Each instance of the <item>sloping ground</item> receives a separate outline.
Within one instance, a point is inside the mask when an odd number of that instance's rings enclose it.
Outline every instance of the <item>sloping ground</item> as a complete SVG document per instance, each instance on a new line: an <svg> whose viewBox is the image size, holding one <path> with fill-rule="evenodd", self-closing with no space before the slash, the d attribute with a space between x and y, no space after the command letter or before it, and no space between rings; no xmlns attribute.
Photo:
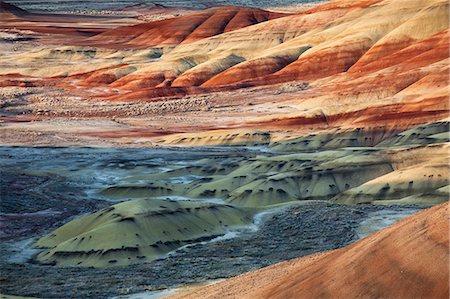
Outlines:
<svg viewBox="0 0 450 299"><path fill-rule="evenodd" d="M105 189L101 194L114 198L134 198L175 195L193 198L225 198L228 203L238 206L255 207L265 207L273 205L301 200L327 199L343 191L360 185L379 176L392 172L392 165L378 153L362 149L322 151L318 153L312 153L281 155L273 157L259 157L239 163L225 163L216 166L216 161L204 160L197 164L159 174L152 174L128 178L125 182ZM173 183L163 181L173 177L178 177L185 175L202 176L188 184L182 185L177 182Z"/></svg>
<svg viewBox="0 0 450 299"><path fill-rule="evenodd" d="M173 46L180 44L192 43L192 42L227 32L232 31L272 19L284 16L284 14L270 12L258 9L238 7L221 7L208 9L197 13L193 13L189 15L160 21L146 23L128 27L124 27L113 29L88 39L89 45L96 45L118 47L138 47L143 48Z"/></svg>
<svg viewBox="0 0 450 299"><path fill-rule="evenodd" d="M391 135L424 123L445 119L449 111L448 91L449 79L449 66L448 2L443 0L381 1L346 0L329 2L303 13L285 16L275 15L256 9L232 7L211 9L172 19L113 29L84 41L95 46L94 40L112 45L109 49L81 46L78 40L65 47L45 47L23 53L6 55L0 59L2 66L0 74L10 74L1 79L6 86L52 86L65 88L76 95L106 101L135 103L169 101L175 98L196 98L204 94L213 94L225 103L230 96L237 102L242 93L260 102L254 107L242 107L241 115L232 110L224 116L237 120L224 123L219 131L210 124L198 125L193 134L166 136L155 141L180 145L199 145L232 143L229 136L239 135L235 140L239 142L246 139L245 134L284 132L290 130L298 132L312 129L357 128L361 127ZM291 81L306 87L264 99L267 94L275 94ZM208 107L198 107L197 115L208 114L201 121L206 122L210 115L224 115L205 112ZM18 73L37 77L12 79ZM279 103L290 108L276 112ZM185 131L174 127L167 132ZM189 109L196 110L194 101Z"/></svg>
<svg viewBox="0 0 450 299"><path fill-rule="evenodd" d="M342 8L328 5L323 9L275 20L226 34L200 40L188 45L181 45L161 57L164 63L173 63L180 70L179 74L175 74L175 78L192 68L200 69L207 72L212 65L209 61L233 55L242 58L246 61L224 65L222 69L210 72L209 79L201 82L203 86L208 87L243 83L252 85L271 84L295 80L314 80L349 71L350 78L341 78L342 82L357 78L353 75L365 71L366 75L383 68L383 63L378 63L377 69L373 64L380 59L388 61L393 59L400 65L407 63L410 80L418 80L422 75L417 68L432 63L430 59L437 61L446 59L448 46L445 42L449 37L441 32L448 27L448 2L437 0L433 2L409 1L385 1L378 3L353 2L352 6ZM417 51L403 57L398 52L410 47L409 51L428 44L429 54ZM173 81L174 86L196 86L188 80L181 79ZM326 24L321 23L325 10L328 18ZM432 46L439 37L441 48ZM152 68L146 67L135 75L147 72ZM145 98L146 94L140 91L136 98ZM384 68L392 67L392 63L384 63ZM163 66L158 61L153 69ZM434 34L438 34L436 38L427 39ZM384 71L386 76L393 70ZM430 25L422 28L423 22ZM402 73L402 68L394 71Z"/></svg>
<svg viewBox="0 0 450 299"><path fill-rule="evenodd" d="M141 199L118 204L72 221L37 241L36 246L42 248L48 248L36 257L39 262L52 264L60 266L92 266L96 267L121 266L150 261L178 248L185 245L211 239L224 234L229 228L250 224L253 212L226 205L209 204L187 201L172 201L153 199Z"/></svg>
<svg viewBox="0 0 450 299"><path fill-rule="evenodd" d="M1 1L0 4L0 16L4 19L17 17L24 16L28 15L29 13L25 10L6 2Z"/></svg>
<svg viewBox="0 0 450 299"><path fill-rule="evenodd" d="M224 198L229 203L239 206L247 206L260 207L301 200L332 199L341 203L415 203L430 204L443 202L448 199L441 189L449 185L448 146L450 139L448 122L438 122L420 126L395 134L370 129L340 130L309 135L298 138L275 142L270 145L277 155L271 156L262 155L246 161L221 161L204 159L195 164L160 173L130 177L123 181L102 191L103 195L113 198L133 198L176 195L194 198ZM170 179L185 176L195 176L188 184L173 183Z"/></svg>
<svg viewBox="0 0 450 299"><path fill-rule="evenodd" d="M309 46L291 49L276 49L277 46L304 33L317 28L326 23L338 18L356 6L356 4L339 7L331 7L324 11L308 14L289 16L269 21L235 31L199 40L196 42L178 46L163 56L161 61L151 65L142 66L140 70L128 77L124 77L121 81L113 85L119 87L130 83L130 80L140 80L144 77L153 77L162 72L167 79L165 84L161 85L162 81L152 86L158 90L140 91L134 95L130 94L127 98L138 98L155 97L151 94L165 95L165 93L172 94L168 87L187 87L202 84L207 87L220 85L224 84L208 84L209 79L234 66L242 66L243 71L255 75L276 71L298 58L301 53L309 48ZM228 62L219 69L214 69L215 65L212 61L223 59L230 57L241 57L241 61L235 62ZM195 72L203 76L201 81L186 80L185 76L192 77L194 69L184 75L186 71L195 68ZM245 80L240 73L231 75L237 82ZM247 61L254 59L263 54L265 58L246 65ZM188 90L183 90L183 94L196 92L196 88ZM176 69L175 73L169 71ZM206 89L199 92L207 92Z"/></svg>
<svg viewBox="0 0 450 299"><path fill-rule="evenodd" d="M333 199L341 203L350 203L383 202L391 204L396 203L419 203L430 204L437 203L429 197L438 198L435 195L442 193L449 184L449 149L448 143L422 147L412 148L391 153L390 157L396 170L366 182L357 187L341 193ZM425 158L421 161L417 161L417 157L425 153L427 153ZM395 166L397 158L401 160L402 165ZM436 201L441 203L445 196L441 200Z"/></svg>
<svg viewBox="0 0 450 299"><path fill-rule="evenodd" d="M338 130L331 134L313 134L303 138L278 142L272 147L283 151L263 153L249 158L241 156L206 158L184 165L176 165L156 173L145 173L141 168L133 175L119 179L115 184L99 191L101 195L111 199L128 201L72 221L39 240L35 245L47 249L36 258L39 262L65 266L89 266L102 267L133 264L156 259L171 251L184 245L210 239L225 234L229 228L249 224L257 211L299 201L316 200L329 200L349 204L362 203L385 204L436 204L448 201L449 176L448 153L450 138L448 131L448 121L423 125L385 138L377 137L372 130ZM194 198L202 201L188 201ZM365 139L372 136L372 140Z"/></svg>
<svg viewBox="0 0 450 299"><path fill-rule="evenodd" d="M105 74L114 79L108 82L111 87L122 89L128 92L106 98L117 101L136 101L167 96L181 97L185 95L237 89L250 86L272 84L295 80L309 81L313 94L297 105L302 112L287 113L256 119L242 125L249 127L276 129L298 128L312 125L331 126L377 126L381 120L379 115L383 113L383 122L400 130L426 122L440 120L448 114L448 30L448 3L444 1L422 2L418 1L347 2L347 6L334 6L330 4L304 14L289 16L179 46L163 52L160 58L148 64L139 64L134 71L117 76L109 70L100 71L99 76ZM321 112L317 113L318 102L323 107Z"/></svg>
<svg viewBox="0 0 450 299"><path fill-rule="evenodd" d="M58 38L52 35L70 35L72 44L76 40L84 40L88 37L104 32L109 28L114 28L120 26L124 26L138 23L137 19L121 16L88 16L82 15L36 12L28 11L7 2L0 1L0 29L9 30L22 30L32 32L45 40L50 34L53 45ZM63 43L63 40L59 40L57 44Z"/></svg>
<svg viewBox="0 0 450 299"><path fill-rule="evenodd" d="M449 298L449 271L448 202L410 216L391 226L349 246L336 250L281 263L267 268L239 276L214 285L204 287L187 294L176 295L170 298L375 298Z"/></svg>
<svg viewBox="0 0 450 299"><path fill-rule="evenodd" d="M260 78L257 82L279 82L291 80L313 80L348 71L359 72L365 65L382 57L387 57L412 44L448 28L448 3L444 1L383 1L358 12L349 13L337 22L331 24L318 32L311 32L298 37L278 47L281 48L291 48L295 45L313 44L312 48L301 55L298 60L272 75ZM426 27L420 27L425 23L429 25ZM447 58L442 55L441 60Z"/></svg>

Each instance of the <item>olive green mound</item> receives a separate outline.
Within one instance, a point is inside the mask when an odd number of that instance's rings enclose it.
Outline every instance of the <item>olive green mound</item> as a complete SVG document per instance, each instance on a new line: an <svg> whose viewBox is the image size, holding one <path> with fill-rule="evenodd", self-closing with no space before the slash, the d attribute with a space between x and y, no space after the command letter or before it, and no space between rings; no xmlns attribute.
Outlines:
<svg viewBox="0 0 450 299"><path fill-rule="evenodd" d="M160 257L184 245L212 239L224 234L231 229L244 226L252 222L254 211L227 205L197 202L193 201L173 201L157 199L138 199L115 205L73 220L40 239L36 242L34 246L46 249L36 257L38 262L60 266L90 266L97 267L120 266L151 261Z"/></svg>

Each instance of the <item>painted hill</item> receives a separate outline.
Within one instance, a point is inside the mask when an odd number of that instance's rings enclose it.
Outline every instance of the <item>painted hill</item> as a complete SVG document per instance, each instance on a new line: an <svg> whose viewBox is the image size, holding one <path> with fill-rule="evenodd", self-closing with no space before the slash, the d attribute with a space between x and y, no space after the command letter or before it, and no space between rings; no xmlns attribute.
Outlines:
<svg viewBox="0 0 450 299"><path fill-rule="evenodd" d="M152 48L138 54L119 51L111 61L111 54L106 61L117 63L121 67L101 67L80 77L77 84L88 87L94 84L103 84L112 92L94 95L113 101L138 101L235 90L262 85L277 88L278 84L294 81L306 82L322 96L308 95L305 105L320 102L324 108L322 112L328 122L338 125L357 123L361 125L374 125L378 120L377 115L382 111L392 111L392 115L385 115L386 120L404 126L409 126L442 119L448 112L448 75L448 54L449 48L448 19L448 2L443 0L423 1L335 1L301 14L285 16L270 20L270 15L259 10L231 8L224 10L211 9L187 16L131 27L118 28L91 38L90 41L109 41L122 47L143 47ZM283 115L284 123L297 125L314 116L307 112L295 115ZM351 98L357 102L353 107L331 105L336 99L346 101ZM255 122L260 126L277 126L283 122L267 119ZM430 92L420 92L436 85L440 87ZM418 122L409 125L411 118ZM261 14L261 20L254 16ZM99 55L99 63L104 59Z"/></svg>
<svg viewBox="0 0 450 299"><path fill-rule="evenodd" d="M401 73L407 71L409 76L420 77L417 70L422 66L445 60L448 47L448 34L444 33L448 26L448 1L437 0L424 3L417 1L379 1L375 4L358 1L348 1L352 4L346 7L329 5L304 14L289 16L221 35L215 35L220 32L207 33L199 28L191 34L189 26L184 27L190 35L180 34L180 41L153 37L149 46L195 42L185 46L181 45L163 56L161 62L156 62L155 66L166 63L179 70L170 86L179 87L201 85L207 87L236 84L264 85L299 80L311 81L339 74L345 74L345 81L354 81L364 73L367 76L376 72L384 76L390 75L393 70L391 61L395 60L397 65L408 65L394 71ZM197 27L198 22L184 18L176 22L187 22ZM207 22L213 22L223 27L216 18L210 17ZM419 52L424 46L429 48L427 53ZM196 76L204 76L203 80L191 80ZM134 78L141 71L137 71L130 79ZM205 11L198 18L203 20ZM421 27L424 22L430 26ZM322 21L326 15L327 21ZM140 92L139 97L145 96Z"/></svg>
<svg viewBox="0 0 450 299"><path fill-rule="evenodd" d="M59 37L63 46L47 45L21 53L12 52L0 58L0 85L5 86L41 86L61 88L81 97L100 101L102 109L109 105L140 105L158 110L160 106L192 112L182 125L168 120L164 132L183 132L157 139L156 143L200 145L232 143L230 136L240 136L232 140L245 140L244 136L259 136L260 132L270 135L269 144L283 138L294 138L312 130L333 130L337 128L352 130L367 128L364 132L378 132L373 146L395 134L428 123L440 122L448 118L449 108L449 59L448 2L443 0L369 0L328 1L300 14L280 15L257 9L233 7L209 9L170 19L131 26L97 29L104 33L80 39ZM121 107L104 114L111 118L123 112ZM148 120L133 122L147 128L153 117L149 115ZM240 111L224 108L231 101ZM220 125L212 119L217 116L221 119ZM70 108L79 110L79 104ZM198 100L206 96L208 101ZM215 105L222 108L211 109Z"/></svg>
<svg viewBox="0 0 450 299"><path fill-rule="evenodd" d="M104 46L109 45L115 47L138 47L143 48L169 46L191 43L195 41L235 30L284 16L284 14L265 11L260 9L237 7L230 6L213 8L183 16L169 19L113 29L93 37L88 40L91 45L99 44Z"/></svg>
<svg viewBox="0 0 450 299"><path fill-rule="evenodd" d="M231 206L187 201L176 201L152 199L138 199L132 201L124 202L74 220L61 227L39 240L35 245L41 248L47 248L36 258L39 262L61 266L91 266L96 267L121 266L151 261L167 253L185 245L212 239L225 233L229 227L240 226L250 223L252 218L252 212Z"/></svg>
<svg viewBox="0 0 450 299"><path fill-rule="evenodd" d="M410 216L391 226L347 247L282 263L263 269L236 277L217 284L198 289L189 294L184 293L170 298L364 298L449 298L449 271L448 202L440 205Z"/></svg>

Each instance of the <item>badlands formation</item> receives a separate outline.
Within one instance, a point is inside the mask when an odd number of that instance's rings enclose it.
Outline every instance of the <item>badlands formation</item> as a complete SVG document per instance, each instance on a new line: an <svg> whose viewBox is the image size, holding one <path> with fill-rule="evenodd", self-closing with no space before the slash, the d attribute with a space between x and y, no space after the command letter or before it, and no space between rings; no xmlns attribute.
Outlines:
<svg viewBox="0 0 450 299"><path fill-rule="evenodd" d="M62 223L56 223L36 240L33 246L41 250L33 259L33 263L43 266L112 268L153 262L189 245L214 240L234 229L253 224L261 213L307 202L326 202L342 205L382 205L437 206L415 215L347 247L279 264L180 296L192 298L242 297L253 298L359 298L448 298L448 239L449 151L449 2L445 0L332 0L304 9L273 9L227 6L197 10L162 6L140 5L105 15L30 12L1 1L0 22L0 83L2 146L89 146L122 148L209 147L218 146L246 152L240 156L209 157L148 172L137 166L129 166L130 174L98 189L97 195L115 204Z"/></svg>
<svg viewBox="0 0 450 299"><path fill-rule="evenodd" d="M231 279L220 283L195 290L189 294L182 293L170 298L447 298L449 294L448 282L449 278L448 233L448 204L445 203L409 217L390 227L345 248L314 255L285 262Z"/></svg>
<svg viewBox="0 0 450 299"><path fill-rule="evenodd" d="M232 7L213 8L155 22L141 22L131 17L69 16L29 13L2 3L2 48L0 80L4 110L3 144L75 145L86 144L125 144L129 146L158 145L221 145L241 143L271 144L312 133L320 135L332 134L338 130L352 131L366 140L360 145L375 146L385 139L423 124L446 120L448 112L448 1L421 1L368 1L346 0L329 2L300 13L273 13L259 9Z"/></svg>

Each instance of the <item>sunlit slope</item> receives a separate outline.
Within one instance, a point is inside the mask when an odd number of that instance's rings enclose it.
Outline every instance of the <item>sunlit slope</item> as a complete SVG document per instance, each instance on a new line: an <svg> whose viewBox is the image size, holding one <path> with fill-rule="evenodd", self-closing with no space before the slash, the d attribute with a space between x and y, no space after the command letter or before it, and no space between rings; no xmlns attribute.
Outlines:
<svg viewBox="0 0 450 299"><path fill-rule="evenodd" d="M343 298L377 297L384 298L449 298L448 241L448 202L410 216L391 226L349 246L340 249L289 261L227 280L223 282L178 295L171 297L180 298Z"/></svg>
<svg viewBox="0 0 450 299"><path fill-rule="evenodd" d="M336 196L333 200L342 203L361 203L374 202L390 204L397 203L433 204L448 200L448 194L444 191L448 189L450 173L449 165L449 145L448 141L450 137L449 132L432 135L435 138L441 138L446 139L447 143L440 143L423 146L411 146L406 149L404 148L393 149L388 151L389 159L394 170L387 174L380 176L357 187L346 191Z"/></svg>
<svg viewBox="0 0 450 299"><path fill-rule="evenodd" d="M282 114L275 113L244 120L240 124L249 135L259 131L298 129L314 125L325 127L370 127L381 126L398 130L445 118L448 113L448 54L449 48L448 19L448 2L443 0L375 1L332 1L300 14L282 16L255 9L233 7L206 10L167 20L117 28L90 38L83 43L78 41L66 46L48 46L20 54L9 54L0 58L2 65L1 74L16 74L38 76L26 84L33 86L56 86L69 89L84 96L116 101L159 101L163 98L231 91L262 85L275 92L282 87L275 84L294 81L306 83L308 95L297 92L295 98L285 94L279 96L273 103L289 100L292 110ZM180 145L194 145L223 143L226 135L240 133L230 131L209 141L201 139L203 132L196 132L200 138L197 143L184 137ZM169 143L177 142L175 136L168 136ZM272 106L268 103L261 110L267 111Z"/></svg>
<svg viewBox="0 0 450 299"><path fill-rule="evenodd" d="M361 72L368 74L391 67L395 64L402 65L415 57L415 61L408 62L409 70L418 81L423 75L417 68L446 58L444 41L449 38L443 33L448 27L448 3L444 1L417 1L385 1L368 6L365 2L343 9L332 8L329 4L326 11L329 18L325 24L321 23L323 10L315 11L305 14L289 16L221 35L216 36L185 45L180 45L164 54L159 62L142 67L134 75L152 76L167 64L178 69L170 81L163 85L156 84L152 87L186 87L200 85L207 87L244 83L252 85L269 84L297 80L312 81L326 77L348 72L351 79ZM427 57L423 52L411 53L411 48L435 44L435 38L441 38L442 49L431 46ZM409 58L399 53L409 47ZM240 60L225 60L227 57L239 57ZM201 80L194 80L195 74L202 76ZM145 97L145 93L140 90L139 97ZM391 61L382 65L379 60ZM438 37L431 38L436 33ZM376 69L373 63L378 63ZM121 80L126 83L126 77ZM167 69L164 73L171 71Z"/></svg>
<svg viewBox="0 0 450 299"><path fill-rule="evenodd" d="M101 45L115 47L137 47L142 48L174 46L181 44L187 44L199 40L246 27L280 17L284 16L284 14L265 11L260 9L229 6L212 8L184 16L158 21L145 23L133 26L114 29L108 31L90 38L89 42L94 45Z"/></svg>

